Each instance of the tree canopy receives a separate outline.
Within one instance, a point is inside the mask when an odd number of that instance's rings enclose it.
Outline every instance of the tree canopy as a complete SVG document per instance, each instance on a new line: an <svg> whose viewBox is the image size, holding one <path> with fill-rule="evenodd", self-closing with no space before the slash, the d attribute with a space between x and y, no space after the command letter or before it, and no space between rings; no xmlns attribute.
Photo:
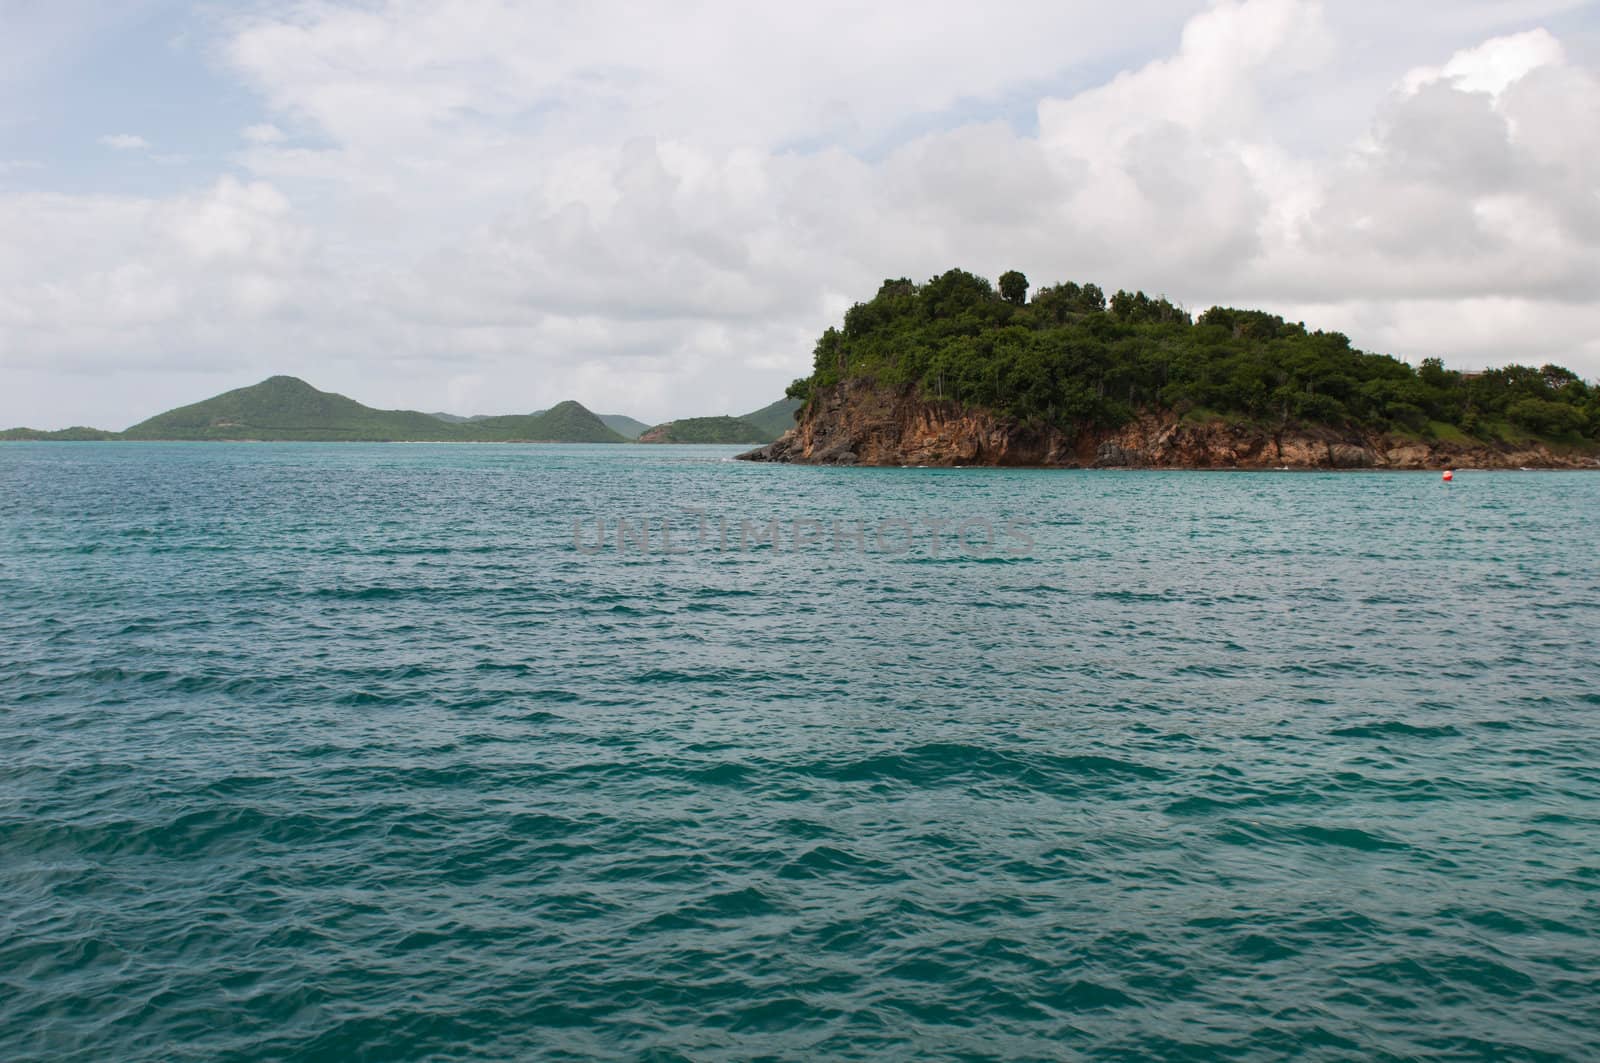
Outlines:
<svg viewBox="0 0 1600 1063"><path fill-rule="evenodd" d="M1023 305L1026 301L1027 290L1029 286L1026 276L1019 271L1011 270L1002 274L999 280L999 290L1001 295L1006 301L1018 306Z"/></svg>
<svg viewBox="0 0 1600 1063"><path fill-rule="evenodd" d="M1563 367L1510 365L1473 374L1448 369L1436 358L1414 367L1391 356L1360 351L1342 333L1321 331L1259 310L1214 307L1195 317L1166 298L1119 290L1108 299L1097 285L1070 282L1040 287L1026 303L1027 279L1015 270L1002 275L998 290L986 278L952 269L919 285L905 278L886 280L871 301L856 304L815 344L813 374L790 385L789 396L800 400L846 379L869 378L887 385L911 385L930 400L987 408L1018 421L1050 424L1068 430L1114 427L1151 408L1189 415L1240 418L1278 428L1294 424L1315 424L1436 437L1458 434L1488 440L1536 437L1576 442L1600 439L1600 390Z"/></svg>

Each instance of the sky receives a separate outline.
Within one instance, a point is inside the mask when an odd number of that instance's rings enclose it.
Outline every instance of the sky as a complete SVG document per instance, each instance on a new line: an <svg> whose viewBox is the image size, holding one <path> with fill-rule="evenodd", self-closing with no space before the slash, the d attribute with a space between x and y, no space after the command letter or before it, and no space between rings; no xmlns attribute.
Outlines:
<svg viewBox="0 0 1600 1063"><path fill-rule="evenodd" d="M466 0L0 0L0 426L122 428L162 410L285 372L375 406L466 413L531 412L567 398L654 424L675 417L752 411L808 372L817 335L889 277L927 278L957 266L989 277L1020 268L1035 285L1073 280L1164 295L1197 312L1215 304L1263 308L1412 362L1437 356L1453 367L1555 362L1600 379L1600 0L1171 0L813 3Z"/></svg>

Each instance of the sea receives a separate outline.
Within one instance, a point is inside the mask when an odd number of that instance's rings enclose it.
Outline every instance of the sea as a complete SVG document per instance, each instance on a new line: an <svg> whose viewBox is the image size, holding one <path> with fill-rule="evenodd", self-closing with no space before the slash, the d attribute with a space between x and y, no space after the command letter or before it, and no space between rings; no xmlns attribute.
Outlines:
<svg viewBox="0 0 1600 1063"><path fill-rule="evenodd" d="M794 467L738 463L730 446L6 443L0 451L0 1059L68 1061L309 1060L1595 1060L1600 1039L1600 474L1556 472L1302 473Z"/></svg>

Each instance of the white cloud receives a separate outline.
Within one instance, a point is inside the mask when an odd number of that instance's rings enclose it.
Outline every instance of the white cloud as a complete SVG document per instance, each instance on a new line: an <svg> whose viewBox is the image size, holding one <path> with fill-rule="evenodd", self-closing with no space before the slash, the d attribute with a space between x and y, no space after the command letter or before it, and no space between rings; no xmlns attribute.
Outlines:
<svg viewBox="0 0 1600 1063"><path fill-rule="evenodd" d="M1443 82L1464 92L1487 93L1495 97L1537 68L1562 64L1566 55L1559 41L1544 29L1536 29L1524 33L1492 39L1477 47L1459 52L1441 67L1421 67L1408 72L1402 80L1403 88L1412 95L1426 85Z"/></svg>
<svg viewBox="0 0 1600 1063"><path fill-rule="evenodd" d="M641 5L611 1L551 8L504 0L390 0L358 6L314 0L289 10L246 19L226 48L228 57L279 112L295 115L344 145L392 145L429 137L442 127L479 126L490 120L521 119L558 144L646 135L663 139L694 138L710 146L780 144L846 128L870 139L914 114L943 109L965 98L983 98L1138 42L1142 27L1170 18L1174 5L1160 0L1126 0L1114 18L1073 4L1009 2L990 5L858 4L835 0L785 8L723 0L691 5ZM973 47L973 42L990 38L998 25L1008 27L1003 47Z"/></svg>
<svg viewBox="0 0 1600 1063"><path fill-rule="evenodd" d="M97 141L102 145L118 151L147 150L153 146L143 137L136 135L124 133L102 135Z"/></svg>
<svg viewBox="0 0 1600 1063"><path fill-rule="evenodd" d="M1378 301L1419 298L1481 300L1511 298L1547 303L1586 303L1595 315L1593 280L1600 268L1600 188L1593 165L1600 131L1584 119L1600 118L1600 83L1588 72L1565 66L1559 48L1536 33L1491 42L1453 57L1436 77L1409 76L1377 117L1371 138L1349 159L1320 176L1320 193L1303 217L1298 240L1260 261L1252 291L1332 291ZM1576 332L1548 352L1581 361L1591 349ZM1514 323L1487 333L1511 344ZM1590 361L1582 367L1593 375L1600 365ZM1394 314L1411 309L1396 302Z"/></svg>
<svg viewBox="0 0 1600 1063"><path fill-rule="evenodd" d="M167 200L34 193L0 197L0 230L8 234L0 249L0 364L8 368L202 367L290 343L304 316L326 313L311 232L295 218L287 201L270 185L223 178L204 191ZM269 335L250 333L271 323Z"/></svg>
<svg viewBox="0 0 1600 1063"><path fill-rule="evenodd" d="M566 397L649 420L762 406L808 366L815 335L886 276L925 277L956 264L987 273L1021 267L1038 283L1070 278L1159 291L1199 309L1214 301L1267 307L1400 355L1475 364L1510 358L1563 361L1600 376L1600 312L1592 282L1600 273L1600 81L1571 44L1525 20L1573 6L1235 0L1183 5L1134 0L1112 9L1020 2L993 9L896 4L755 9L723 0L686 9L592 5L545 12L506 0L308 0L262 7L231 24L218 57L262 98L263 120L241 130L243 179L220 177L196 190L148 198L0 193L0 364L8 368L291 371L377 404L529 410ZM974 47L1005 26L1004 47Z"/></svg>

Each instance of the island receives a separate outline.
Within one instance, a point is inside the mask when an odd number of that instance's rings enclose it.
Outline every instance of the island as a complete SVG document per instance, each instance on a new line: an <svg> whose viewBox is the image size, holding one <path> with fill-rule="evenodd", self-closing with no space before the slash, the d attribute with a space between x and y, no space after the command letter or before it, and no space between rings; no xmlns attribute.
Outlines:
<svg viewBox="0 0 1600 1063"><path fill-rule="evenodd" d="M1262 311L1214 307L1195 317L1166 298L1119 290L1108 299L1096 284L1061 283L1029 292L1025 275L1009 270L997 283L956 268L919 285L905 278L886 280L871 301L856 304L815 345L812 373L790 385L788 396L801 403L796 426L773 443L739 456L745 460L840 465L998 465L1085 468L1600 468L1600 390L1563 367L1510 365L1478 372L1451 371L1435 358L1413 366L1391 356L1360 351L1342 333L1319 331Z"/></svg>
<svg viewBox="0 0 1600 1063"><path fill-rule="evenodd" d="M84 427L50 430L16 428L0 431L0 441L201 441L606 443L644 442L749 444L771 442L790 426L801 402L786 398L742 418L724 417L689 418L653 427L622 414L596 414L572 399L532 413L491 416L376 409L339 394L321 391L296 377L277 375L255 384L161 413L120 432Z"/></svg>
<svg viewBox="0 0 1600 1063"><path fill-rule="evenodd" d="M777 435L740 418L725 416L713 416L681 419L655 426L641 435L637 441L641 443L740 444L773 442Z"/></svg>

